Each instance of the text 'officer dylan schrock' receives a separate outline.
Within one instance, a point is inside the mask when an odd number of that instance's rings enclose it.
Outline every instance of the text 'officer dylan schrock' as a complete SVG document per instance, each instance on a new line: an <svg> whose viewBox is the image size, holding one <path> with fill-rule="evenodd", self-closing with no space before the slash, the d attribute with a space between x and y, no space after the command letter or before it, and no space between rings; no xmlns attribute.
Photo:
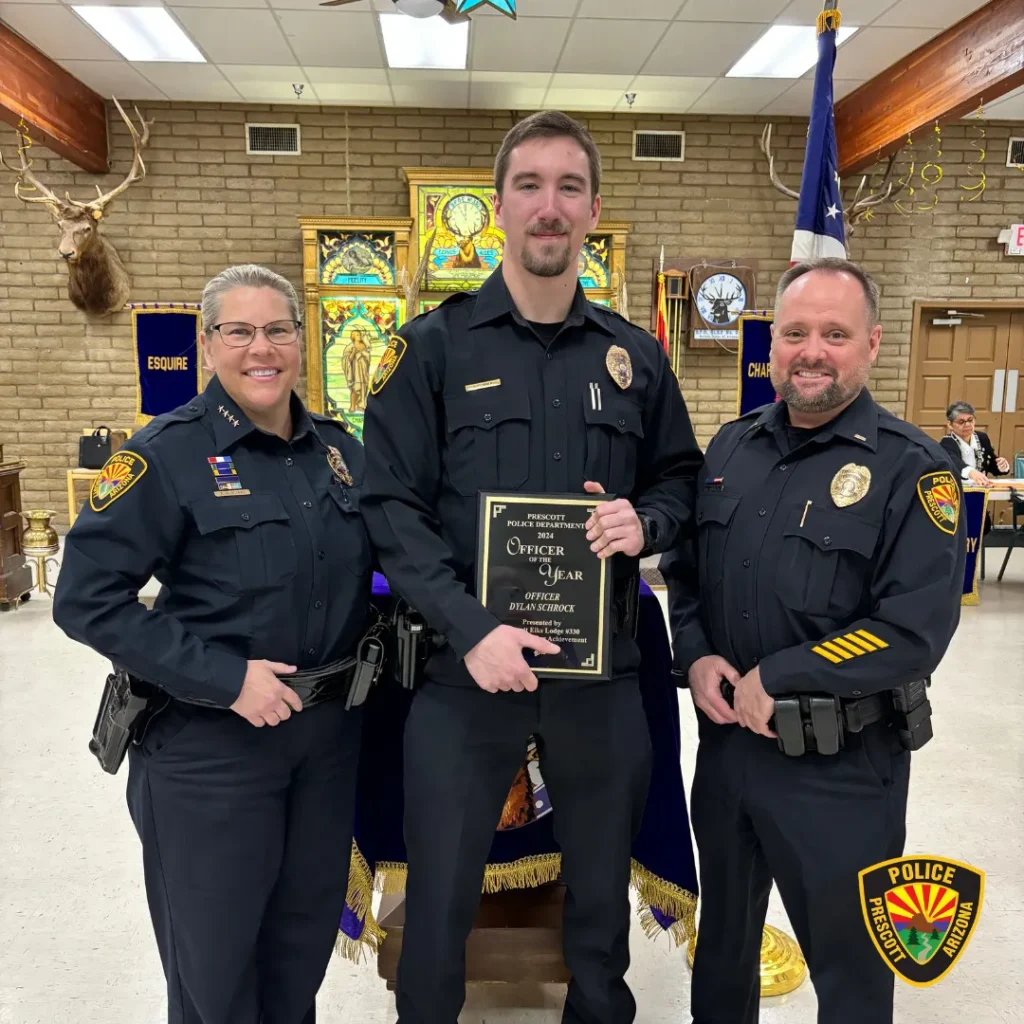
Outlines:
<svg viewBox="0 0 1024 1024"><path fill-rule="evenodd" d="M405 830L409 865L405 930L396 986L400 1024L455 1024L465 997L465 946L481 893L486 861L504 803L531 734L537 736L566 886L564 959L572 975L562 1021L574 1024L629 1024L636 1008L623 976L628 966L630 849L644 808L650 772L650 742L638 684L639 654L625 605L635 608L639 556L645 546L658 553L692 527L693 480L701 459L676 379L663 350L651 336L609 310L588 303L577 279L577 259L586 235L599 222L600 155L586 129L562 113L546 112L529 117L509 131L495 160L496 215L506 234L504 260L478 292L458 295L403 328L373 385L366 416L367 489L362 508L389 583L448 641L426 664L426 683L415 695L405 733ZM582 494L603 491L620 496L602 505L588 534L593 550L611 558L619 614L613 616L612 679L604 683L547 675L539 687L522 651L557 652L553 644L499 621L474 597L479 490Z"/></svg>
<svg viewBox="0 0 1024 1024"><path fill-rule="evenodd" d="M751 1024L758 1019L759 951L771 884L775 881L808 964L822 1024L891 1024L894 975L873 947L860 906L858 872L903 853L910 753L931 736L924 680L936 669L958 625L966 548L958 485L943 449L920 430L879 408L865 387L880 344L877 285L859 267L844 260L826 259L791 267L779 280L772 332L771 379L781 400L722 427L707 450L698 503L698 551L682 547L661 560L669 592L675 670L688 680L697 713L700 740L691 797L691 818L699 853L702 908L690 1004L695 1024ZM722 681L735 688L732 706L723 699Z"/></svg>

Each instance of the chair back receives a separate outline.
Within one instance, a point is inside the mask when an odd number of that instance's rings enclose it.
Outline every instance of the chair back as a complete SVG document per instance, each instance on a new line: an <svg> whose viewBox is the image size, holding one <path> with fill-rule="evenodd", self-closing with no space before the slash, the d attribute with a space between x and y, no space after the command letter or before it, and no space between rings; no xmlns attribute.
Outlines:
<svg viewBox="0 0 1024 1024"><path fill-rule="evenodd" d="M1017 452L1014 458L1013 474L1015 479L1024 479L1024 450L1022 450Z"/></svg>

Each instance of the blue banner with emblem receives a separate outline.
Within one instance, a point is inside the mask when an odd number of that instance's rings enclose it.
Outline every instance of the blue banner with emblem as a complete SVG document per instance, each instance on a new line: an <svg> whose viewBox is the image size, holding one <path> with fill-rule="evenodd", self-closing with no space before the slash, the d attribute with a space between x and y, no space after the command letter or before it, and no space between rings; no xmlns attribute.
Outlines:
<svg viewBox="0 0 1024 1024"><path fill-rule="evenodd" d="M739 323L737 415L741 416L759 407L775 402L776 394L770 378L770 360L772 313L741 314Z"/></svg>
<svg viewBox="0 0 1024 1024"><path fill-rule="evenodd" d="M986 488L964 488L963 511L967 534L966 545L967 549L962 598L962 605L975 605L980 602L979 587L980 560L989 494Z"/></svg>
<svg viewBox="0 0 1024 1024"><path fill-rule="evenodd" d="M144 304L132 307L132 326L136 371L136 422L142 424L156 416L170 411L194 398L201 389L201 368L198 339L200 323L200 309L181 304L171 305Z"/></svg>

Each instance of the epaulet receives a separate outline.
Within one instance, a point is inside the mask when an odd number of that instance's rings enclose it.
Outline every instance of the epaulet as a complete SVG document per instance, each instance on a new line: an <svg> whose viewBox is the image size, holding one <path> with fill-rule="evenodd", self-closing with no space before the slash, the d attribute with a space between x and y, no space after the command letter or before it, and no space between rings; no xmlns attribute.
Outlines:
<svg viewBox="0 0 1024 1024"><path fill-rule="evenodd" d="M933 439L917 426L899 418L884 408L879 407L878 424L879 429L893 434L897 434L911 441L926 451L931 455L938 458L948 458L939 442Z"/></svg>
<svg viewBox="0 0 1024 1024"><path fill-rule="evenodd" d="M462 291L453 293L443 300L435 307L420 313L411 320L406 321L403 327L405 327L416 323L447 307L463 303L475 297L479 294L478 290L472 290L468 291Z"/></svg>
<svg viewBox="0 0 1024 1024"><path fill-rule="evenodd" d="M309 411L309 417L317 424L332 425L342 430L351 436L355 436L355 427L343 417L339 418Z"/></svg>
<svg viewBox="0 0 1024 1024"><path fill-rule="evenodd" d="M191 422L199 419L203 414L206 408L204 395L198 395L185 405L180 406L173 410L155 417L139 430L133 434L133 440L143 443L156 436L169 427L177 424Z"/></svg>

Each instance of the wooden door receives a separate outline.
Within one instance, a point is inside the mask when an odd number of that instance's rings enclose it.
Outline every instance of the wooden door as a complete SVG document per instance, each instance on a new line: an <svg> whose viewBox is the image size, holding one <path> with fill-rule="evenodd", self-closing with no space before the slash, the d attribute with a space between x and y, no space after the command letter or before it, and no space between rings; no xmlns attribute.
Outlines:
<svg viewBox="0 0 1024 1024"><path fill-rule="evenodd" d="M994 385L997 371L1006 369L1010 342L1011 313L1007 311L986 312L983 318L966 318L958 325L934 325L931 320L942 315L936 310L922 309L919 329L915 387L908 419L937 440L946 434L946 409L953 401L967 401L976 408L977 427L991 435L994 443L999 431L999 415L992 410Z"/></svg>

